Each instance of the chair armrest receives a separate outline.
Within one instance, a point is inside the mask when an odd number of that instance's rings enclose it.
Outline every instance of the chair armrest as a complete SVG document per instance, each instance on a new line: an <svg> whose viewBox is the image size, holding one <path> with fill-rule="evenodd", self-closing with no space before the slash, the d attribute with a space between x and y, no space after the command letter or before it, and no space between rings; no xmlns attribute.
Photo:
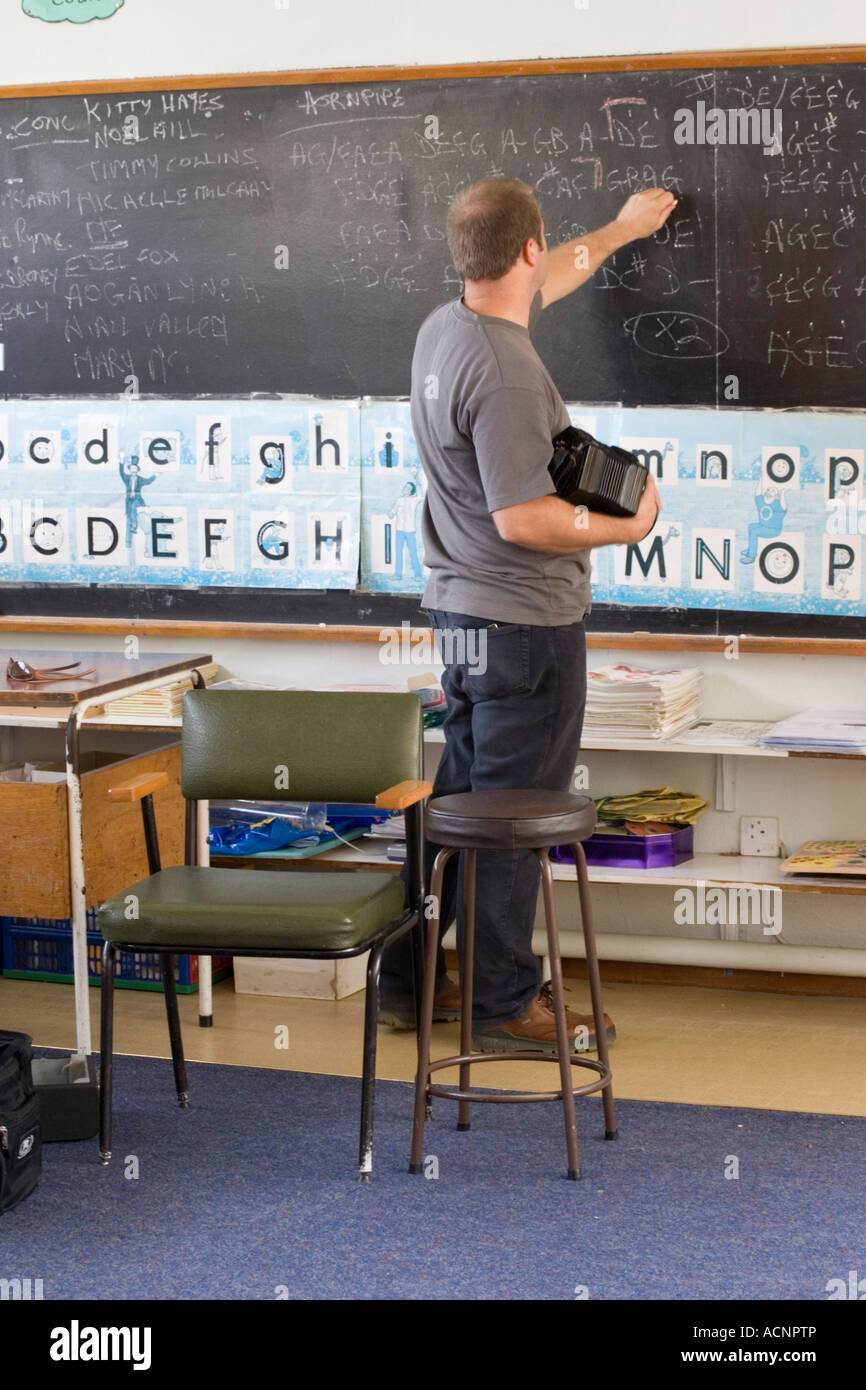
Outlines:
<svg viewBox="0 0 866 1390"><path fill-rule="evenodd" d="M426 798L432 793L433 785L429 781L407 780L388 788L377 794L375 804L378 808L400 811Z"/></svg>
<svg viewBox="0 0 866 1390"><path fill-rule="evenodd" d="M107 791L108 799L112 801L131 802L142 799L146 796L163 787L168 785L168 776L166 772L161 770L155 772L140 774L122 783L115 784Z"/></svg>

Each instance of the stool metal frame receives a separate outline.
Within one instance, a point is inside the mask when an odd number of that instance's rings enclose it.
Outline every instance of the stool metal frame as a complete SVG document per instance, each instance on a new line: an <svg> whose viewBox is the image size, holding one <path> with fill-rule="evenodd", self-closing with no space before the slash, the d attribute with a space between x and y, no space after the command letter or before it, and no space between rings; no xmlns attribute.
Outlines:
<svg viewBox="0 0 866 1390"><path fill-rule="evenodd" d="M602 1001L601 985L591 911L585 855L579 842L570 846L574 854L588 978L599 1058L598 1062L570 1052L551 864L545 848L534 849L540 863L553 1001L557 1032L557 1051L514 1050L503 1053L473 1053L471 1049L475 918L476 848L448 846L439 850L434 862L431 883L433 913L427 924L426 954L422 1004L410 1174L422 1173L425 1121L430 1116L432 1096L458 1101L458 1130L470 1130L469 1104L562 1101L565 1126L569 1180L581 1178L574 1101L575 1097L602 1091L606 1140L618 1138ZM430 1049L439 929L439 911L445 867L453 854L464 853L463 940L460 955L460 981L462 994L460 1054L431 1062ZM560 1072L561 1089L549 1092L487 1092L470 1086L470 1067L476 1063L500 1061L558 1062ZM459 1066L459 1087L431 1083L431 1076L438 1070ZM576 1066L598 1073L590 1082L573 1088L571 1068Z"/></svg>

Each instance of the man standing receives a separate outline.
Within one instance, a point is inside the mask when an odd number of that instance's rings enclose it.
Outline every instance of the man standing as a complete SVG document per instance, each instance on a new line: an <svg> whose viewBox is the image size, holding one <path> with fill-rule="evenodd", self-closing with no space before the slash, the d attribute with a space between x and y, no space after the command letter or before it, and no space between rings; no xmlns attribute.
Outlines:
<svg viewBox="0 0 866 1390"><path fill-rule="evenodd" d="M434 309L419 329L413 361L411 407L413 428L428 485L422 523L424 558L431 572L422 601L441 640L446 702L445 749L435 780L433 797L477 790L528 788L569 790L579 751L586 691L584 618L591 608L589 550L596 546L637 543L654 527L660 505L654 480L649 479L636 517L614 518L572 506L555 495L548 470L554 437L570 423L564 404L529 338L543 308L577 289L616 249L659 230L676 204L672 194L654 188L631 196L612 223L549 252L534 190L516 179L491 178L462 189L449 207L447 234L454 265L464 282L463 297ZM475 989L472 1045L481 1052L556 1047L555 1022L547 986L540 987L538 963L530 948L541 869L532 851L486 852L477 855ZM413 1025L409 950L404 937L384 958L380 1020L404 1027ZM443 932L462 908L462 877L455 858L448 865L439 916ZM434 1019L459 1017L459 991L447 976L440 948ZM592 1018L568 1011L569 1030L588 1029L590 1049L596 1046Z"/></svg>

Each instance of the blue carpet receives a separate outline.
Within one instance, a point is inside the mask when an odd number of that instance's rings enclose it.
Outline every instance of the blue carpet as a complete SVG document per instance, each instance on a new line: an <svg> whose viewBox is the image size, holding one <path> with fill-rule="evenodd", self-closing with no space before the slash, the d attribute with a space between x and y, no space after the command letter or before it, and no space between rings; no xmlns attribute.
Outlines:
<svg viewBox="0 0 866 1390"><path fill-rule="evenodd" d="M356 1079L190 1063L191 1110L176 1107L170 1062L119 1056L116 1064L114 1155L109 1169L99 1166L96 1141L45 1146L42 1184L30 1198L0 1219L4 1271L43 1279L45 1299L274 1299L281 1285L292 1299L574 1299L576 1286L585 1286L590 1299L827 1299L826 1281L866 1267L862 1212L866 1172L866 1119L627 1101L618 1103L620 1141L604 1142L601 1102L593 1096L578 1103L583 1181L567 1182L561 1114L555 1105L473 1107L473 1130L457 1134L455 1104L439 1100L427 1130L425 1153L438 1161L438 1180L407 1174L412 1088L404 1083L379 1082L373 1182L359 1185L355 1172L359 1093ZM739 1179L724 1178L727 1156L739 1158ZM139 1178L125 1177L130 1155L138 1158Z"/></svg>

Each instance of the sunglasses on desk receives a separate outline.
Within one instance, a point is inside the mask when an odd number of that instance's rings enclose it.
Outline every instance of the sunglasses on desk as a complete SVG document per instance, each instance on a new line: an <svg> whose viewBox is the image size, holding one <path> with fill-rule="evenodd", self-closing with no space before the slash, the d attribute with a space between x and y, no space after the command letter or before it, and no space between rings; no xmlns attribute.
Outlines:
<svg viewBox="0 0 866 1390"><path fill-rule="evenodd" d="M6 675L9 680L23 683L48 682L67 680L77 680L95 674L95 668L79 669L81 665L80 661L53 668L35 668L21 658L11 658L7 663Z"/></svg>

